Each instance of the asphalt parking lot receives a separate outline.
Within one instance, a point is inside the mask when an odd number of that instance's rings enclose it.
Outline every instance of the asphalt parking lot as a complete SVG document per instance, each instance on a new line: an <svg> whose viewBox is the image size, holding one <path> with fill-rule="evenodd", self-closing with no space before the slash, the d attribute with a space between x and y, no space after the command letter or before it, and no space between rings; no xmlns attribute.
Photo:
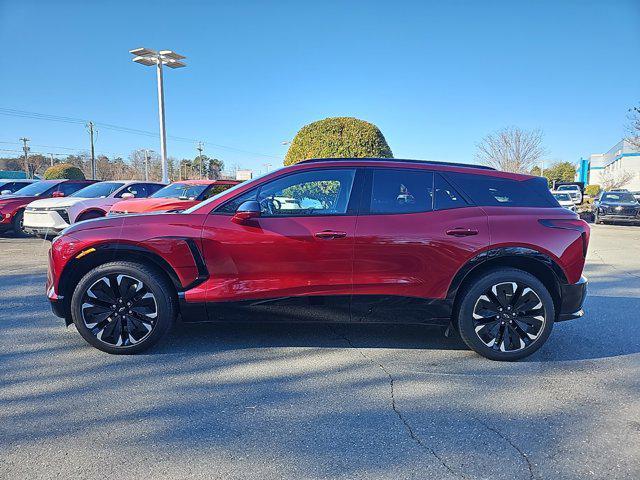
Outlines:
<svg viewBox="0 0 640 480"><path fill-rule="evenodd" d="M493 363L470 352L457 338L445 339L438 328L345 325L202 325L178 327L160 346L140 356L110 356L88 346L73 329L51 314L43 290L48 242L0 237L0 478L213 478L574 479L640 479L640 227L594 225L586 273L591 283L584 319L557 324L547 344L534 355L518 363Z"/></svg>

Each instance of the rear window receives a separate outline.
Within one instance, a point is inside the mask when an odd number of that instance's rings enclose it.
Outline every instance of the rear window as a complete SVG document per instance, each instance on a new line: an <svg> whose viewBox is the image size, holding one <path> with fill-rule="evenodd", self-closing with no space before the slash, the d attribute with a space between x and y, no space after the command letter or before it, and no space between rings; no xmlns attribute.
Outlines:
<svg viewBox="0 0 640 480"><path fill-rule="evenodd" d="M455 185L461 188L471 199L476 205L485 206L539 207L558 207L559 205L550 192L545 178L539 177L523 181L514 180L485 175L478 175L448 172L446 176Z"/></svg>

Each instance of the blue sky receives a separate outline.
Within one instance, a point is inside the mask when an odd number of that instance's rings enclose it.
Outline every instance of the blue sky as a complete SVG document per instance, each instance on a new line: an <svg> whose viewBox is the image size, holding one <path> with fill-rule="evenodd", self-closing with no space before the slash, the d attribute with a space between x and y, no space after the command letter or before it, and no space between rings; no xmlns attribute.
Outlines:
<svg viewBox="0 0 640 480"><path fill-rule="evenodd" d="M507 125L543 129L549 160L576 160L582 155L606 150L622 137L628 108L640 102L640 1L427 2L321 1L154 2L148 1L113 2L1 0L0 5L0 36L4 59L0 81L0 107L84 119L157 133L157 111L154 70L132 63L128 50L141 46L158 49L172 49L187 56L188 68L165 72L167 134L208 142L204 152L232 164L261 171L263 163L280 164L287 148L280 143L291 139L302 125L329 116L355 116L379 125L396 157L472 162L477 141L490 132ZM30 137L34 150L58 153L87 148L89 138L82 124L0 115L0 149L18 149L17 138ZM126 156L139 146L158 150L158 136L142 136L98 127L97 152ZM168 139L169 154L180 158L195 155L194 142Z"/></svg>

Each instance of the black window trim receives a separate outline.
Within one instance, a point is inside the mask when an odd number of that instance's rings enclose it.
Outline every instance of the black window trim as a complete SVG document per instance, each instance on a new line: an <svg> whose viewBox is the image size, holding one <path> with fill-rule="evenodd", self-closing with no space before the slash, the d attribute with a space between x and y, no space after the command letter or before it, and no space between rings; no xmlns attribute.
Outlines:
<svg viewBox="0 0 640 480"><path fill-rule="evenodd" d="M263 217L271 219L278 218L314 218L333 217L358 216L358 204L362 194L362 185L363 181L362 176L361 167L347 166L328 166L320 168L303 169L287 172L274 178L269 179L262 182L258 185L242 192L225 201L210 212L211 215L215 215L232 217L235 214L218 211L240 196L244 195L251 192L258 191L266 184L285 178L292 175L307 172L313 172L323 170L354 170L354 177L349 195L349 199L345 213L309 215L298 215L294 214Z"/></svg>
<svg viewBox="0 0 640 480"><path fill-rule="evenodd" d="M450 208L446 209L435 209L435 195L432 195L432 201L431 210L415 212L371 212L370 208L373 184L373 171L378 170L408 171L425 173L423 172L432 173L432 191L435 191L435 179L437 174L455 190L468 204L461 207L457 207L456 209L476 206L467 195L445 177L444 177L440 171L430 169L418 168L398 168L388 167L368 166L366 167L361 167L365 172L364 186L361 197L358 216L401 215L427 214L432 212L439 211L451 210Z"/></svg>

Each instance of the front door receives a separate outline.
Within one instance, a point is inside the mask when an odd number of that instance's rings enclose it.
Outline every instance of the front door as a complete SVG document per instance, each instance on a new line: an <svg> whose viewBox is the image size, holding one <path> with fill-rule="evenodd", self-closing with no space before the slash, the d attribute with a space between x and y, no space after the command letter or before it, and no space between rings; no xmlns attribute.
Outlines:
<svg viewBox="0 0 640 480"><path fill-rule="evenodd" d="M439 173L426 170L376 168L368 171L361 212L357 223L354 268L354 292L352 311L354 321L415 323L431 323L438 317L445 323L450 309L445 300L452 279L460 267L476 252L489 243L487 218L481 208L469 204Z"/></svg>
<svg viewBox="0 0 640 480"><path fill-rule="evenodd" d="M210 275L206 289L207 309L211 319L233 319L234 312L242 315L243 320L251 312L260 314L262 318L289 320L348 320L350 295L352 291L353 252L356 216L350 200L356 174L354 168L332 168L295 172L271 180L226 202L209 215L205 221L202 235L204 256ZM232 218L238 206L248 200L257 200L261 206L261 217L235 223ZM286 307L290 312L283 316L281 307Z"/></svg>

